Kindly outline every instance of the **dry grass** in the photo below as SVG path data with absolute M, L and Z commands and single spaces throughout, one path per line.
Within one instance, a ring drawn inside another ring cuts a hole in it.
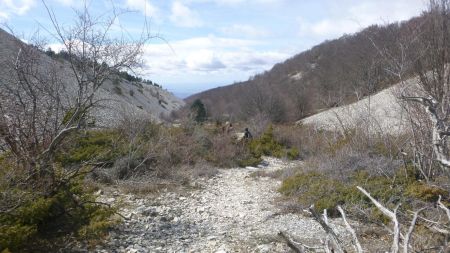
M 129 180 L 125 181 L 121 181 L 118 185 L 122 192 L 126 194 L 143 195 L 154 195 L 166 190 L 171 190 L 175 189 L 179 187 L 179 185 L 172 183 L 164 182 L 166 183 L 160 182 L 161 183 L 152 182 L 148 182 L 134 181 Z
M 271 171 L 267 171 L 261 170 L 250 173 L 250 177 L 254 177 L 256 178 L 261 177 L 278 178 L 276 179 L 280 178 L 283 174 L 284 173 L 283 170 L 280 169 L 280 170 Z

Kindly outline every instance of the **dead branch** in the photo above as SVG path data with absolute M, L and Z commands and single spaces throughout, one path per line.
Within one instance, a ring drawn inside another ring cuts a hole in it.
M 310 211 L 313 216 L 313 217 L 322 227 L 331 240 L 330 239 L 331 246 L 334 252 L 339 253 L 345 253 L 346 251 L 342 248 L 341 244 L 342 244 L 341 240 L 339 239 L 333 229 L 321 218 L 319 214 L 315 211 L 314 206 L 311 206 L 308 210 Z
M 410 240 L 416 224 L 417 219 L 420 213 L 421 212 L 427 208 L 423 208 L 414 212 L 412 222 L 411 220 L 410 226 L 406 235 L 403 241 L 403 251 L 404 253 L 408 253 L 408 248 L 410 244 Z
M 381 204 L 370 195 L 366 190 L 359 186 L 357 186 L 357 189 L 362 192 L 365 196 L 369 198 L 376 207 L 385 215 L 389 218 L 390 218 L 393 223 L 393 229 L 394 229 L 393 233 L 394 235 L 391 250 L 392 253 L 398 253 L 399 249 L 400 228 L 400 225 L 397 219 L 396 212 L 398 208 L 398 206 L 392 211 L 388 209 Z
M 287 234 L 281 231 L 278 234 L 279 236 L 285 240 L 287 244 L 291 249 L 297 253 L 303 253 L 306 251 L 302 248 L 297 247 L 294 243 L 289 237 Z
M 436 231 L 434 232 L 440 233 L 446 235 L 450 235 L 450 231 L 441 227 L 443 225 L 439 222 L 437 222 L 426 218 L 422 216 L 418 215 L 418 219 L 422 220 L 424 225 L 431 230 Z M 414 212 L 413 213 L 414 215 Z
M 355 231 L 348 222 L 344 211 L 341 206 L 338 205 L 337 208 L 341 215 L 348 231 L 351 233 L 352 237 L 352 242 L 355 248 L 356 252 L 361 253 L 363 252 L 363 250 L 360 243 L 358 239 Z
M 441 197 L 442 198 L 440 194 L 437 202 L 437 203 L 440 208 L 446 213 L 448 220 L 449 223 L 450 221 L 450 209 L 445 206 L 441 201 Z
M 447 144 L 446 140 L 447 136 L 447 130 L 448 126 L 445 126 L 449 123 L 447 121 L 448 114 L 443 118 L 439 117 L 438 113 L 440 104 L 437 100 L 432 97 L 427 98 L 425 97 L 415 97 L 402 95 L 401 98 L 402 99 L 419 103 L 423 105 L 426 109 L 428 115 L 432 123 L 432 138 L 433 150 L 436 157 L 435 159 L 443 166 L 448 169 L 450 168 L 450 157 L 447 151 Z

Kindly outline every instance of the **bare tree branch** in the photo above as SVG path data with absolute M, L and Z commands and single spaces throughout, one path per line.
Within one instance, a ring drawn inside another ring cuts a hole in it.
M 306 251 L 302 248 L 297 247 L 294 243 L 289 237 L 287 234 L 281 231 L 278 234 L 279 236 L 285 240 L 287 244 L 294 252 L 299 253 L 303 253 Z
M 417 219 L 420 213 L 421 212 L 427 208 L 422 208 L 414 212 L 412 221 L 411 222 L 407 233 L 403 241 L 403 251 L 404 253 L 408 253 L 409 246 L 410 244 L 410 240 L 416 224 Z
M 365 196 L 369 198 L 374 205 L 385 215 L 389 218 L 390 218 L 393 223 L 393 230 L 394 228 L 393 235 L 393 241 L 392 245 L 391 250 L 392 253 L 397 253 L 399 250 L 400 227 L 400 225 L 397 219 L 396 210 L 397 212 L 398 206 L 392 211 L 388 209 L 385 207 L 371 196 L 366 190 L 359 186 L 357 186 L 357 189 L 362 192 Z
M 450 221 L 450 209 L 444 205 L 441 201 L 441 196 L 440 194 L 437 202 L 437 203 L 440 209 L 441 208 L 446 213 L 449 223 Z
M 342 252 L 342 253 L 346 252 L 342 247 L 341 245 L 342 243 L 340 239 L 338 238 L 336 234 L 333 230 L 320 216 L 315 210 L 313 206 L 311 206 L 308 210 L 310 211 L 313 216 L 313 217 L 322 227 L 330 238 L 331 240 L 331 244 L 334 251 L 338 253 L 338 252 Z
M 337 208 L 341 215 L 348 231 L 351 233 L 352 237 L 352 242 L 355 248 L 356 252 L 361 253 L 363 252 L 363 250 L 357 236 L 355 231 L 348 222 L 344 211 L 341 206 L 338 205 Z

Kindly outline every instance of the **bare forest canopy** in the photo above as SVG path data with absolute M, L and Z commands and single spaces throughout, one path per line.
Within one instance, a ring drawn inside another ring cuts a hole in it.
M 426 38 L 431 26 L 427 19 L 428 12 L 424 12 L 420 17 L 415 17 L 407 21 L 383 25 L 375 25 L 368 27 L 357 33 L 349 35 L 344 35 L 338 39 L 326 41 L 283 62 L 276 65 L 270 70 L 252 77 L 247 81 L 205 91 L 186 98 L 188 104 L 199 98 L 205 104 L 209 117 L 216 119 L 227 117 L 234 119 L 248 119 L 261 114 L 269 118 L 274 122 L 290 122 L 301 119 L 324 109 L 350 103 L 388 87 L 400 81 L 397 75 L 391 75 L 398 72 L 397 66 L 393 66 L 387 59 L 403 59 L 407 68 L 401 69 L 404 78 L 412 75 L 415 67 L 415 59 L 419 58 L 414 36 L 420 36 Z

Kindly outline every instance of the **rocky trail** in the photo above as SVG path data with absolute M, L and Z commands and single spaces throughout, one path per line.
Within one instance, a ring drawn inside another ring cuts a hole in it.
M 126 204 L 121 213 L 127 218 L 124 223 L 111 232 L 106 245 L 96 247 L 96 252 L 220 252 L 291 252 L 284 241 L 277 236 L 279 231 L 285 231 L 302 242 L 308 244 L 320 243 L 319 238 L 324 238 L 324 233 L 318 224 L 311 218 L 300 215 L 282 212 L 277 200 L 282 196 L 276 191 L 282 182 L 270 177 L 255 177 L 249 176 L 256 171 L 275 171 L 296 165 L 271 158 L 265 158 L 265 166 L 220 170 L 220 174 L 208 179 L 199 179 L 196 183 L 197 189 L 178 192 L 166 192 L 156 197 L 137 197 L 133 195 L 125 195 L 115 192 L 109 196 L 102 196 L 106 202 L 114 202 L 120 199 Z M 333 225 L 339 231 L 344 231 L 344 228 L 337 219 Z

